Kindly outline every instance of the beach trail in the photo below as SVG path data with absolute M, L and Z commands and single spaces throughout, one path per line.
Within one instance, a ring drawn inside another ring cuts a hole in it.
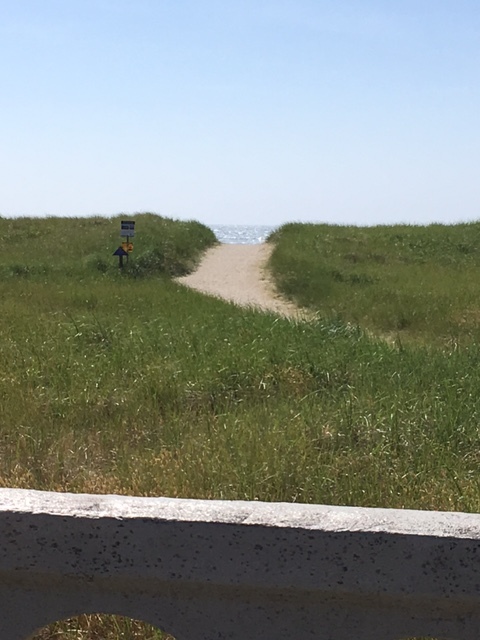
M 207 294 L 222 298 L 243 306 L 250 306 L 274 312 L 283 316 L 299 318 L 302 312 L 291 303 L 281 298 L 277 293 L 266 269 L 266 265 L 274 246 L 264 243 L 251 245 L 239 244 L 220 244 L 208 250 L 205 254 L 197 270 L 188 276 L 178 278 L 177 282 Z

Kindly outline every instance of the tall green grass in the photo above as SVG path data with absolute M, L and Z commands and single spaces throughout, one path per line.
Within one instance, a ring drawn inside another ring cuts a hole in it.
M 453 225 L 433 225 L 418 227 L 405 225 L 365 228 L 307 224 L 288 224 L 276 231 L 270 240 L 276 244 L 271 263 L 280 290 L 300 304 L 317 310 L 323 315 L 359 325 L 378 334 L 403 337 L 430 342 L 471 342 L 479 339 L 480 259 L 480 223 Z
M 3 245 L 0 261 L 0 275 L 3 279 L 13 277 L 56 277 L 59 273 L 74 279 L 88 277 L 96 272 L 112 274 L 118 272 L 118 259 L 111 256 L 124 239 L 120 237 L 120 221 L 127 216 L 119 215 L 111 218 L 98 217 L 82 218 L 4 218 L 0 217 Z M 134 250 L 125 266 L 124 273 L 133 276 L 159 275 L 178 276 L 186 274 L 195 267 L 203 251 L 217 241 L 210 229 L 195 221 L 177 221 L 149 213 L 134 215 L 136 222 L 136 236 L 133 240 Z
M 5 486 L 81 491 L 110 491 L 146 495 L 323 502 L 341 504 L 477 510 L 479 506 L 475 475 L 478 428 L 477 367 L 480 355 L 476 344 L 439 348 L 370 338 L 354 325 L 329 317 L 302 324 L 236 306 L 189 291 L 164 277 L 131 278 L 113 268 L 101 272 L 65 253 L 62 268 L 57 268 L 54 234 L 41 234 L 52 243 L 44 258 L 48 270 L 42 275 L 11 275 L 0 283 L 2 310 L 0 321 L 0 407 L 2 419 L 0 482 Z M 66 230 L 80 221 L 60 221 Z M 38 229 L 54 221 L 35 221 Z
M 431 348 L 395 347 L 336 322 L 318 320 L 307 325 L 237 308 L 179 287 L 169 281 L 128 281 L 115 286 L 102 280 L 70 288 L 26 282 L 9 295 L 3 290 L 4 310 L 0 323 L 2 364 L 0 374 L 2 429 L 0 480 L 4 485 L 46 489 L 192 497 L 299 501 L 358 505 L 477 510 L 480 505 L 476 478 L 479 401 L 478 397 L 480 352 L 476 346 L 446 352 Z
M 472 333 L 438 344 L 434 326 L 443 326 L 440 319 L 429 316 L 432 327 L 420 340 L 387 341 L 361 329 L 347 313 L 355 287 L 364 292 L 373 284 L 344 283 L 344 311 L 317 305 L 326 312 L 310 322 L 298 322 L 235 306 L 181 287 L 167 276 L 191 267 L 215 238 L 201 225 L 145 218 L 152 226 L 151 236 L 143 238 L 143 218 L 137 217 L 134 260 L 162 243 L 181 265 L 121 273 L 110 254 L 118 245 L 118 221 L 98 221 L 105 234 L 94 235 L 90 220 L 9 220 L 11 238 L 17 236 L 17 247 L 0 255 L 0 301 L 0 485 L 5 486 L 64 491 L 203 498 L 260 500 L 448 510 L 480 511 L 479 475 L 480 351 Z M 298 230 L 285 228 L 273 237 L 275 272 L 283 252 L 291 295 L 297 287 L 304 303 L 319 304 L 294 284 L 316 279 L 316 265 L 305 248 L 300 279 L 295 280 L 299 262 L 289 242 Z M 379 276 L 368 261 L 347 262 L 343 253 L 335 267 L 341 274 Z M 104 629 L 86 637 L 118 638 L 117 622 L 92 622 L 91 617 L 80 628 Z M 332 230 L 347 234 L 348 253 L 363 243 L 362 232 Z M 91 256 L 108 253 L 107 269 L 97 269 Z M 407 266 L 415 253 L 407 241 L 414 229 L 403 234 Z M 85 249 L 81 228 L 97 238 L 98 245 Z M 364 326 L 386 332 L 389 327 L 370 321 Z M 402 246 L 397 246 L 396 264 L 401 265 Z M 177 240 L 166 240 L 169 224 Z M 56 637 L 53 626 L 40 637 Z M 74 237 L 81 251 L 71 251 Z M 33 246 L 43 250 L 32 257 Z

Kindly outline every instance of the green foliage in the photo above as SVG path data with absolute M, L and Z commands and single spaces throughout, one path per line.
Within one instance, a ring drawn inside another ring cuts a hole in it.
M 480 266 L 480 223 L 449 225 L 432 225 L 421 227 L 403 225 L 365 228 L 307 224 L 287 224 L 275 232 L 271 238 L 275 245 L 271 266 L 279 288 L 290 298 L 329 317 L 336 317 L 384 336 L 402 336 L 430 342 L 472 342 L 480 338 L 478 304 L 480 297 L 480 281 L 478 277 Z
M 111 218 L 94 217 L 90 218 L 31 218 L 1 219 L 4 239 L 4 249 L 0 258 L 0 274 L 2 278 L 28 278 L 66 272 L 72 277 L 87 277 L 100 274 L 115 274 L 118 270 L 118 258 L 111 256 L 123 240 L 119 236 L 121 218 L 126 217 L 121 215 Z M 216 242 L 216 238 L 210 229 L 194 221 L 177 221 L 147 213 L 134 215 L 136 223 L 136 235 L 134 239 L 134 250 L 125 263 L 124 273 L 136 277 L 165 275 L 173 276 L 186 274 L 194 268 L 204 250 Z
M 476 480 L 480 371 L 478 346 L 448 349 L 392 344 L 370 338 L 352 325 L 321 318 L 309 323 L 299 323 L 234 306 L 190 291 L 166 279 L 109 278 L 104 274 L 82 279 L 55 272 L 42 280 L 25 278 L 1 281 L 2 313 L 0 320 L 0 410 L 2 416 L 0 482 L 5 485 L 43 489 L 193 497 L 295 501 L 380 506 L 476 510 L 480 507 Z
M 11 243 L 0 257 L 2 313 L 0 319 L 0 484 L 4 486 L 79 492 L 298 502 L 467 511 L 480 511 L 478 429 L 480 410 L 480 342 L 474 341 L 478 303 L 472 297 L 477 259 L 474 249 L 477 225 L 454 228 L 350 229 L 288 225 L 275 234 L 274 268 L 281 282 L 303 301 L 326 311 L 311 322 L 297 322 L 241 308 L 181 287 L 165 275 L 189 269 L 213 237 L 197 223 L 164 222 L 153 216 L 136 216 L 138 231 L 132 263 L 142 276 L 161 273 L 162 277 L 123 277 L 110 254 L 118 242 L 119 220 L 7 221 Z M 458 339 L 438 343 L 437 329 L 457 315 L 471 320 L 468 332 L 457 323 Z M 101 622 L 89 617 L 79 628 L 96 628 L 88 637 L 117 638 L 116 621 Z M 375 338 L 359 329 L 356 320 L 382 331 L 395 330 L 395 341 Z M 41 633 L 42 640 L 59 636 L 53 627 Z M 125 633 L 138 633 L 136 624 L 127 622 Z M 421 333 L 424 342 L 402 339 Z

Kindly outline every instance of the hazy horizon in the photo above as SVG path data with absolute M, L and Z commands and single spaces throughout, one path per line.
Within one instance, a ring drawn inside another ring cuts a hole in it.
M 407 0 L 401 4 L 378 0 L 336 2 L 329 0 L 242 0 L 235 2 L 179 0 L 44 0 L 4 0 L 0 4 L 0 48 L 4 62 L 2 70 L 0 213 L 3 217 L 117 215 L 148 211 L 179 219 L 194 219 L 210 224 L 258 224 L 272 226 L 295 221 L 366 225 L 403 223 L 416 224 L 468 222 L 480 218 L 480 195 L 476 176 L 480 160 L 479 116 L 480 6 L 472 0 L 445 1 Z

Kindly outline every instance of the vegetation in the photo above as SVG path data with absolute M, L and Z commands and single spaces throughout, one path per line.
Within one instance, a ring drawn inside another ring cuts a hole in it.
M 46 283 L 58 280 L 59 276 L 77 280 L 92 277 L 95 273 L 112 275 L 118 273 L 118 259 L 111 256 L 123 239 L 119 237 L 121 216 L 110 218 L 99 217 L 81 218 L 0 218 L 2 226 L 3 248 L 0 258 L 0 276 L 2 280 L 21 277 L 28 278 L 42 278 Z M 192 270 L 205 249 L 217 241 L 211 230 L 195 221 L 180 222 L 147 213 L 135 215 L 137 227 L 137 237 L 133 239 L 134 247 L 130 262 L 124 273 L 134 277 L 154 275 L 181 276 Z
M 470 343 L 477 340 L 480 315 L 478 302 L 480 298 L 480 223 L 453 225 L 433 225 L 418 227 L 404 225 L 367 228 L 304 224 L 288 224 L 279 229 L 270 239 L 275 245 L 272 266 L 279 288 L 289 297 L 301 304 L 317 310 L 324 316 L 359 325 L 379 335 L 419 340 L 428 343 L 453 342 Z
M 457 334 L 452 333 L 452 317 L 474 317 L 475 305 L 463 290 L 469 290 L 477 256 L 469 248 L 456 253 L 449 267 L 449 248 L 461 234 L 468 248 L 477 226 L 438 228 L 445 247 L 436 258 L 442 278 L 455 271 L 458 297 L 440 307 L 438 289 L 431 294 L 433 312 L 426 303 L 436 264 L 425 230 L 411 228 L 359 230 L 308 226 L 300 260 L 298 246 L 306 225 L 288 225 L 275 234 L 274 268 L 283 288 L 321 311 L 312 322 L 301 323 L 225 303 L 181 287 L 164 274 L 184 273 L 215 238 L 201 225 L 168 221 L 154 216 L 137 216 L 137 242 L 127 270 L 122 274 L 111 255 L 118 241 L 119 220 L 1 220 L 9 234 L 4 253 L 0 256 L 2 312 L 0 319 L 0 485 L 50 490 L 200 498 L 237 499 L 470 511 L 480 511 L 478 427 L 480 412 L 480 348 L 475 340 L 476 325 L 457 322 Z M 410 323 L 402 327 L 382 320 L 381 303 L 371 291 L 384 292 L 383 305 L 396 269 L 403 270 L 406 288 L 390 291 L 394 300 L 405 300 Z M 78 633 L 70 626 L 71 638 L 97 638 L 142 637 L 136 627 L 89 618 Z M 425 243 L 425 277 L 411 247 L 416 233 Z M 141 268 L 142 258 L 156 250 L 168 257 Z M 365 259 L 370 236 L 374 238 L 377 258 Z M 372 334 L 372 330 L 403 336 L 390 342 Z M 58 625 L 42 632 L 42 640 L 57 638 Z M 395 233 L 401 238 L 395 252 L 386 249 Z M 355 283 L 349 276 L 355 273 L 374 282 Z M 317 286 L 320 273 L 331 289 Z M 413 313 L 416 299 L 420 308 L 418 324 Z M 370 305 L 362 304 L 361 295 L 370 296 Z M 357 320 L 370 330 L 367 334 L 357 326 Z M 333 269 L 344 279 L 331 277 Z

